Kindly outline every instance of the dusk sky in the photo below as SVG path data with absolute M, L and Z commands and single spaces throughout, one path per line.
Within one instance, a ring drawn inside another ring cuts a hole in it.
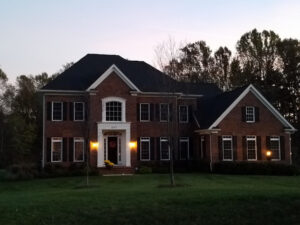
M 279 1 L 273 0 L 213 0 L 207 1 L 193 0 L 152 0 L 148 1 L 134 0 L 105 1 L 79 0 L 53 0 L 49 1 L 27 0 L 0 0 L 0 27 L 1 31 L 0 40 L 0 67 L 8 76 L 12 83 L 19 74 L 31 74 L 35 75 L 44 72 L 51 74 L 58 71 L 65 63 L 78 60 L 88 53 L 111 54 L 118 54 L 125 58 L 136 60 L 142 60 L 152 64 L 155 60 L 154 48 L 160 43 L 171 37 L 176 41 L 191 42 L 201 40 L 205 40 L 210 47 L 214 50 L 221 45 L 226 46 L 233 50 L 237 41 L 241 35 L 255 27 L 260 31 L 264 29 L 273 30 L 283 38 L 295 38 L 300 39 L 300 1 L 284 0 Z

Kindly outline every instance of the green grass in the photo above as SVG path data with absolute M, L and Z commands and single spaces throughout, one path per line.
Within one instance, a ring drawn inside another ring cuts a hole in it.
M 26 181 L 0 182 L 0 224 L 7 225 L 13 224 L 20 225 L 26 224 L 49 225 L 64 225 L 91 224 L 103 225 L 112 224 L 116 225 L 133 224 L 143 225 L 168 224 L 202 224 L 206 225 L 217 224 L 281 224 L 300 224 L 300 177 L 250 176 L 240 176 L 197 174 L 176 174 L 176 182 L 182 186 L 174 188 L 165 187 L 168 183 L 169 179 L 168 175 L 150 175 L 137 175 L 130 177 L 91 177 L 91 187 L 83 189 L 84 177 L 46 179 Z

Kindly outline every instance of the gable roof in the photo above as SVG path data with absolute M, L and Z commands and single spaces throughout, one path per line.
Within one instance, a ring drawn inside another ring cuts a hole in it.
M 214 129 L 230 112 L 249 92 L 253 93 L 271 112 L 286 128 L 293 132 L 297 130 L 277 111 L 258 90 L 254 86 L 250 84 L 250 85 L 237 88 L 232 91 L 226 92 L 215 96 L 209 97 L 204 97 L 202 100 L 201 98 L 198 109 L 201 109 L 196 112 L 196 117 L 198 120 L 200 125 L 200 129 Z
M 109 75 L 107 71 L 113 70 L 114 72 L 118 71 L 117 75 L 125 76 L 127 80 L 127 83 L 132 90 L 144 92 L 170 92 L 170 87 L 172 87 L 172 92 L 178 92 L 199 95 L 214 95 L 221 92 L 219 88 L 215 84 L 205 83 L 195 84 L 179 82 L 175 80 L 148 64 L 142 61 L 134 61 L 125 59 L 117 55 L 88 54 L 72 66 L 61 74 L 55 79 L 42 88 L 42 91 L 60 90 L 61 91 L 84 91 L 89 89 L 98 80 L 104 75 Z

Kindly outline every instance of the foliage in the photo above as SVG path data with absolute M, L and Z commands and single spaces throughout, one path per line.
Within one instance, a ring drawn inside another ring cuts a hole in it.
M 147 166 L 141 166 L 139 167 L 137 172 L 140 174 L 148 174 L 152 173 L 152 168 Z

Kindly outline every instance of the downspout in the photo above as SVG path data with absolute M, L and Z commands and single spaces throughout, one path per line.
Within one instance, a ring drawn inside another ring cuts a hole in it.
M 42 149 L 42 168 L 46 167 L 45 166 L 44 158 L 45 152 L 45 96 L 43 93 L 43 133 L 42 137 L 43 135 L 42 146 L 43 144 Z
M 289 132 L 289 147 L 290 161 L 290 165 L 292 165 L 292 156 L 291 143 L 291 135 Z

